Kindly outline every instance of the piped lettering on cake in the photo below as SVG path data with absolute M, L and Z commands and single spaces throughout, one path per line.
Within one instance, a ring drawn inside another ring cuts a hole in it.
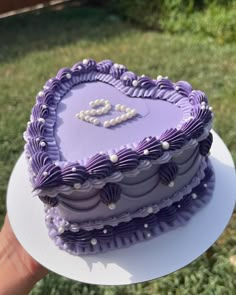
M 88 110 L 83 110 L 76 114 L 76 118 L 87 122 L 96 125 L 96 126 L 101 125 L 106 128 L 112 127 L 122 123 L 133 118 L 137 115 L 137 111 L 136 109 L 132 109 L 124 105 L 118 104 L 117 103 L 114 107 L 115 111 L 120 111 L 118 112 L 124 113 L 123 114 L 112 119 L 104 121 L 103 123 L 97 118 L 94 117 L 96 116 L 100 116 L 105 115 L 111 112 L 112 106 L 109 100 L 102 99 L 98 99 L 94 101 L 90 101 L 89 105 L 90 105 L 92 109 Z

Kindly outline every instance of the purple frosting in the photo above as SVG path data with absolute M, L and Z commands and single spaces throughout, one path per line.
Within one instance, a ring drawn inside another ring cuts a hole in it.
M 52 161 L 48 155 L 44 152 L 38 152 L 33 155 L 31 161 L 31 166 L 33 170 L 33 172 L 37 174 L 41 168 L 42 168 L 47 165 L 52 163 Z
M 209 133 L 208 137 L 204 140 L 200 142 L 199 143 L 199 151 L 201 155 L 206 156 L 209 152 L 212 145 L 213 139 L 212 133 Z
M 39 196 L 39 199 L 45 204 L 49 205 L 53 207 L 56 207 L 58 204 L 58 199 L 55 197 L 43 196 Z
M 132 170 L 136 168 L 139 164 L 138 154 L 134 150 L 125 148 L 116 153 L 116 154 L 118 158 L 118 162 L 114 164 L 115 167 L 122 172 Z
M 102 61 L 98 63 L 97 62 L 97 67 L 96 67 L 99 73 L 100 72 L 106 74 L 108 74 L 110 70 L 111 66 L 112 68 L 113 62 L 110 60 L 105 60 L 103 61 Z
M 107 205 L 112 204 L 113 204 L 117 203 L 120 198 L 121 190 L 120 186 L 118 184 L 112 183 L 107 183 L 102 189 L 100 192 L 100 197 L 103 203 Z
M 208 103 L 208 100 L 204 92 L 203 92 L 199 90 L 193 90 L 189 95 L 189 102 L 194 105 L 201 104 L 203 102 Z
M 135 80 L 137 80 L 137 75 L 134 73 L 130 71 L 126 71 L 128 72 L 124 72 L 121 76 L 120 78 L 125 86 L 132 86 L 132 82 Z
M 115 64 L 111 67 L 110 72 L 110 73 L 115 79 L 119 79 L 122 75 L 123 73 L 127 71 L 127 70 L 128 69 L 123 66 L 118 65 L 117 67 L 117 64 Z
M 90 177 L 99 178 L 103 178 L 108 176 L 115 171 L 127 171 L 136 168 L 142 159 L 156 159 L 166 152 L 162 147 L 160 141 L 166 141 L 169 143 L 169 150 L 174 150 L 179 149 L 191 139 L 196 139 L 203 133 L 204 127 L 212 118 L 212 114 L 207 105 L 207 98 L 205 94 L 198 90 L 193 90 L 190 84 L 184 81 L 180 81 L 175 84 L 167 78 L 163 78 L 158 80 L 153 80 L 146 76 L 139 77 L 134 73 L 129 71 L 123 65 L 115 64 L 109 60 L 105 60 L 98 63 L 92 59 L 87 59 L 77 63 L 71 68 L 64 68 L 59 71 L 56 77 L 48 80 L 44 88 L 37 96 L 37 103 L 32 111 L 32 122 L 28 126 L 25 136 L 27 143 L 25 147 L 28 156 L 32 158 L 31 167 L 35 174 L 39 173 L 39 169 L 41 174 L 37 176 L 35 184 L 39 187 L 44 188 L 65 184 L 73 185 L 73 181 L 77 182 L 80 176 L 74 172 L 63 169 L 55 173 L 54 177 L 48 176 L 43 178 L 43 172 L 47 172 L 44 166 L 50 164 L 54 161 L 60 161 L 60 152 L 54 136 L 54 128 L 56 116 L 54 115 L 53 110 L 57 111 L 57 107 L 64 94 L 77 84 L 81 83 L 78 76 L 82 75 L 82 83 L 85 81 L 91 82 L 97 80 L 111 85 L 130 97 L 150 98 L 167 100 L 170 103 L 176 104 L 182 110 L 186 117 L 191 115 L 195 118 L 187 122 L 182 125 L 179 130 L 172 128 L 159 135 L 160 140 L 155 137 L 144 138 L 139 144 L 135 143 L 130 149 L 123 149 L 117 152 L 119 161 L 112 164 L 107 155 L 96 154 L 87 162 L 86 169 Z M 209 140 L 200 144 L 200 148 L 203 154 L 209 144 Z M 189 104 L 182 98 L 188 96 Z M 83 173 L 83 180 L 87 177 Z M 132 82 L 137 79 L 137 83 Z M 126 146 L 130 146 L 129 142 Z
M 162 183 L 166 185 L 170 184 L 171 181 L 174 181 L 178 172 L 178 168 L 176 164 L 177 163 L 171 162 L 164 164 L 160 166 L 159 173 L 160 179 Z
M 182 131 L 176 129 L 176 128 L 172 128 L 168 130 L 161 135 L 160 139 L 162 142 L 167 141 L 169 144 L 170 145 L 169 150 L 174 150 L 179 149 L 184 145 L 185 141 L 185 137 Z
M 109 175 L 112 171 L 112 164 L 107 155 L 101 154 L 97 154 L 94 156 L 87 162 L 86 169 L 90 175 L 91 176 L 98 179 L 103 178 Z
M 78 183 L 83 184 L 88 177 L 88 174 L 85 168 L 78 163 L 72 163 L 74 164 L 70 164 L 62 168 L 61 175 L 62 179 L 62 183 L 66 185 L 73 186 L 73 184 Z
M 139 154 L 140 158 L 145 159 L 156 159 L 160 157 L 163 153 L 161 146 L 160 140 L 156 139 L 156 137 L 148 137 L 144 139 L 138 144 L 138 145 L 136 149 L 137 153 Z M 144 152 L 149 151 L 146 153 Z
M 142 76 L 138 78 L 138 84 L 141 88 L 148 89 L 152 88 L 156 86 L 156 83 L 149 77 L 146 76 Z
M 204 129 L 203 124 L 199 119 L 192 119 L 183 124 L 183 125 L 181 129 L 182 133 L 183 131 L 187 139 L 191 139 L 191 138 L 195 139 L 199 137 L 203 132 Z
M 35 189 L 39 189 L 43 187 L 47 187 L 46 188 L 55 186 L 55 184 L 59 184 L 62 182 L 61 179 L 61 171 L 60 167 L 59 167 L 54 164 L 47 164 L 40 169 L 36 178 L 35 185 L 36 186 Z
M 179 93 L 183 95 L 183 96 L 187 96 L 191 93 L 192 89 L 192 87 L 188 82 L 184 81 L 180 81 L 176 83 L 176 89 L 178 92 Z

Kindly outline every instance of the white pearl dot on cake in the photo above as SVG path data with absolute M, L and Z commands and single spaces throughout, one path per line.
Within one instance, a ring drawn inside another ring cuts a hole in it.
M 192 193 L 192 198 L 195 199 L 197 198 L 197 194 L 196 193 Z
M 143 73 L 141 76 L 142 78 L 146 76 L 144 75 Z
M 121 115 L 120 117 L 122 121 L 126 121 L 127 119 L 126 114 Z
M 94 247 L 97 243 L 97 239 L 93 238 L 92 238 L 90 242 Z
M 168 187 L 174 187 L 174 181 L 171 181 L 168 185 Z
M 207 183 L 205 183 L 204 186 L 206 189 L 208 187 Z
M 89 122 L 90 118 L 89 116 L 85 116 L 84 119 L 84 120 Z
M 120 111 L 121 105 L 122 104 L 116 104 L 115 106 L 115 110 Z
M 148 239 L 149 238 L 151 237 L 151 233 L 147 233 L 146 235 Z
M 181 208 L 181 205 L 177 205 L 178 208 Z
M 40 140 L 39 136 L 37 139 L 36 137 L 36 142 L 40 141 Z
M 128 78 L 129 77 L 125 76 L 123 78 L 124 81 L 128 80 Z
M 148 207 L 147 210 L 148 213 L 153 213 L 153 208 L 152 207 Z
M 118 156 L 114 154 L 110 156 L 110 158 L 111 162 L 115 163 L 118 162 Z
M 84 59 L 83 62 L 84 65 L 87 65 L 89 61 L 87 60 L 89 59 Z
M 43 104 L 42 107 L 43 109 L 47 109 L 47 105 Z
M 162 75 L 158 75 L 157 78 L 157 80 L 161 80 L 163 78 Z
M 121 122 L 122 120 L 120 116 L 119 116 L 115 118 L 116 124 L 122 123 Z
M 71 79 L 71 74 L 69 73 L 67 73 L 66 76 L 67 79 Z
M 42 92 L 41 90 L 38 94 L 38 96 L 42 97 L 44 94 L 43 90 Z
M 103 124 L 104 127 L 106 128 L 110 127 L 110 122 L 109 121 L 105 121 Z
M 45 220 L 49 222 L 50 221 L 52 220 L 52 216 L 48 215 L 45 217 Z
M 82 68 L 80 65 L 76 68 L 79 70 L 83 69 Z
M 100 122 L 98 119 L 94 118 L 92 123 L 97 126 L 98 124 L 99 126 Z
M 149 150 L 147 149 L 145 149 L 143 153 L 145 155 L 149 155 Z
M 95 102 L 94 101 L 90 101 L 89 104 L 92 108 L 93 107 L 95 106 Z
M 70 231 L 74 232 L 78 232 L 79 230 L 79 226 L 76 224 L 71 224 L 70 227 Z
M 213 107 L 210 106 L 209 109 L 211 112 L 213 109 Z
M 45 123 L 45 119 L 43 118 L 38 118 L 38 122 L 40 122 L 44 124 Z
M 44 171 L 43 174 L 43 175 L 45 178 L 48 174 L 48 172 Z
M 131 111 L 130 111 L 133 117 L 134 116 L 137 114 L 137 113 L 136 109 L 131 109 Z
M 79 189 L 81 188 L 81 184 L 79 183 L 75 183 L 74 186 L 74 188 L 78 190 Z
M 175 86 L 175 90 L 177 91 L 181 88 L 179 86 Z
M 119 66 L 116 62 L 113 66 L 116 68 L 119 68 Z
M 31 122 L 29 121 L 28 120 L 27 125 L 30 126 Z
M 108 230 L 106 229 L 104 229 L 103 232 L 105 234 L 107 234 Z
M 112 119 L 109 121 L 111 126 L 115 126 L 116 124 L 116 120 L 114 119 Z
M 45 147 L 46 146 L 46 142 L 42 141 L 41 140 L 40 145 L 41 147 Z
M 78 171 L 77 170 L 76 167 L 72 167 L 71 171 L 74 172 Z
M 124 69 L 125 67 L 125 66 L 121 64 L 119 65 L 120 69 Z
M 168 150 L 170 148 L 170 144 L 166 141 L 162 141 L 164 142 L 161 142 L 162 147 L 164 150 Z
M 137 80 L 133 80 L 132 83 L 133 86 L 136 87 L 138 86 L 138 81 Z
M 203 101 L 202 100 L 201 105 L 206 105 L 206 103 L 207 102 Z
M 148 228 L 148 224 L 146 222 L 144 225 L 144 228 Z
M 120 105 L 120 111 L 125 112 L 126 108 L 124 105 Z
M 116 208 L 116 204 L 114 203 L 110 203 L 108 206 L 108 207 L 110 210 L 114 210 Z
M 60 226 L 58 229 L 58 234 L 60 234 L 64 233 L 65 229 L 64 227 Z

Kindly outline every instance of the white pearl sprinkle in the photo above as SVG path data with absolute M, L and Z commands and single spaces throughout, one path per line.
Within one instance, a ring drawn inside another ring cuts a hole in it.
M 125 109 L 126 114 L 127 113 L 130 112 L 132 109 L 128 107 Z
M 147 233 L 147 238 L 150 238 L 151 237 L 151 233 Z
M 100 100 L 98 99 L 97 98 L 94 102 L 95 105 L 99 105 L 100 104 Z
M 96 111 L 97 115 L 102 115 L 103 114 L 103 110 L 101 109 L 99 109 Z
M 95 102 L 94 101 L 90 101 L 89 103 L 90 107 L 94 107 L 95 106 Z
M 96 115 L 97 111 L 95 109 L 91 109 L 93 110 L 90 110 L 90 114 L 93 116 Z
M 108 230 L 106 229 L 104 229 L 103 232 L 105 234 L 107 234 Z
M 27 125 L 30 126 L 31 122 L 29 121 L 28 120 Z
M 153 213 L 153 208 L 152 207 L 148 207 L 147 210 L 148 213 Z
M 71 74 L 69 73 L 67 73 L 66 76 L 67 79 L 71 79 Z
M 133 115 L 131 111 L 127 113 L 126 114 L 127 118 L 129 119 L 133 117 Z
M 144 75 L 143 73 L 141 76 L 142 78 L 146 76 Z
M 213 107 L 210 106 L 209 109 L 211 112 L 213 109 Z
M 163 78 L 162 75 L 158 75 L 157 78 L 157 80 L 161 80 Z
M 204 110 L 206 109 L 206 106 L 205 105 L 201 105 L 201 109 Z
M 47 109 L 47 105 L 43 104 L 45 105 L 42 105 L 43 110 L 44 109 Z
M 38 122 L 40 122 L 44 124 L 45 123 L 45 119 L 43 118 L 38 118 Z
M 60 226 L 58 229 L 58 234 L 60 234 L 64 233 L 65 229 L 64 227 Z
M 42 97 L 44 94 L 43 90 L 42 92 L 41 90 L 38 94 L 38 96 Z
M 36 142 L 40 141 L 40 138 L 36 138 Z
M 120 117 L 119 116 L 115 118 L 115 120 L 116 124 L 122 123 L 120 122 L 122 121 Z
M 204 187 L 207 188 L 208 186 L 207 182 L 206 184 L 205 182 Z
M 171 181 L 168 185 L 168 187 L 174 187 L 174 181 Z
M 104 103 L 106 105 L 110 105 L 110 104 L 109 100 L 105 100 Z
M 123 78 L 124 81 L 127 81 L 128 79 L 127 75 L 126 77 L 125 75 Z
M 90 118 L 89 116 L 85 116 L 84 119 L 84 120 L 89 122 Z
M 137 80 L 133 80 L 132 83 L 133 86 L 136 87 L 138 86 L 138 81 Z
M 116 68 L 119 68 L 119 66 L 116 62 L 113 66 Z
M 122 121 L 126 121 L 127 119 L 127 118 L 126 114 L 121 115 L 120 117 Z
M 197 194 L 196 193 L 192 193 L 192 198 L 195 199 L 197 198 Z
M 116 104 L 115 106 L 115 110 L 120 111 L 121 107 L 121 105 L 120 104 Z
M 97 239 L 93 238 L 92 238 L 90 242 L 94 247 L 97 243 Z
M 52 216 L 48 215 L 45 217 L 46 222 L 47 221 L 51 221 L 52 220 Z
M 43 141 L 41 141 L 40 144 L 41 147 L 45 147 L 46 145 L 47 144 Z
M 89 59 L 84 59 L 83 62 L 84 65 L 87 65 L 89 61 L 87 60 Z
M 94 118 L 90 117 L 89 120 L 89 122 L 93 124 L 94 122 Z
M 76 170 L 76 167 L 72 167 L 71 171 L 74 172 L 76 172 L 77 168 Z
M 145 149 L 143 153 L 145 155 L 149 155 L 149 150 L 147 149 Z
M 148 224 L 146 222 L 144 225 L 144 228 L 148 228 Z
M 48 172 L 44 171 L 43 174 L 43 175 L 45 178 L 48 174 Z
M 121 64 L 119 65 L 120 69 L 124 69 L 125 67 L 125 66 Z
M 114 154 L 110 156 L 110 158 L 111 162 L 115 163 L 118 162 L 118 156 Z
M 114 210 L 116 208 L 116 204 L 114 203 L 110 203 L 108 206 L 108 207 L 110 210 Z
M 181 205 L 177 205 L 178 208 L 181 208 Z
M 96 126 L 100 124 L 100 121 L 99 120 L 95 118 L 94 120 L 93 118 L 93 124 Z
M 74 188 L 78 190 L 79 189 L 81 188 L 81 184 L 79 183 L 75 183 L 74 186 Z
M 80 65 L 77 67 L 79 71 L 80 69 L 81 71 L 82 67 Z
M 137 113 L 138 112 L 134 109 L 132 109 L 131 112 L 132 116 L 135 116 Z
M 120 111 L 125 112 L 126 108 L 124 105 L 121 105 L 120 107 Z
M 109 121 L 105 121 L 103 124 L 103 125 L 105 128 L 109 128 L 110 126 L 110 122 Z
M 170 148 L 170 144 L 166 141 L 165 141 L 161 143 L 162 147 L 164 150 L 168 150 Z
M 175 89 L 177 91 L 180 89 L 179 86 L 176 86 Z

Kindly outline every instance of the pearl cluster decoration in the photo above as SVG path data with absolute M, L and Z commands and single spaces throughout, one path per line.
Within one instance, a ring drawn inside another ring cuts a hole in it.
M 101 99 L 97 99 L 94 101 L 90 101 L 89 104 L 93 109 L 89 110 L 83 110 L 79 112 L 81 113 L 76 114 L 76 118 L 80 119 L 87 122 L 91 123 L 97 126 L 101 124 L 100 120 L 96 118 L 92 117 L 93 116 L 100 116 L 108 113 L 111 109 L 111 105 L 109 101 L 107 100 Z M 98 106 L 102 106 L 102 107 L 95 109 L 94 108 Z
M 118 111 L 125 113 L 120 116 L 118 116 L 113 119 L 104 122 L 103 125 L 105 128 L 109 128 L 109 127 L 117 125 L 134 117 L 137 115 L 137 111 L 136 109 L 132 109 L 124 105 L 118 104 L 115 105 L 115 110 Z

